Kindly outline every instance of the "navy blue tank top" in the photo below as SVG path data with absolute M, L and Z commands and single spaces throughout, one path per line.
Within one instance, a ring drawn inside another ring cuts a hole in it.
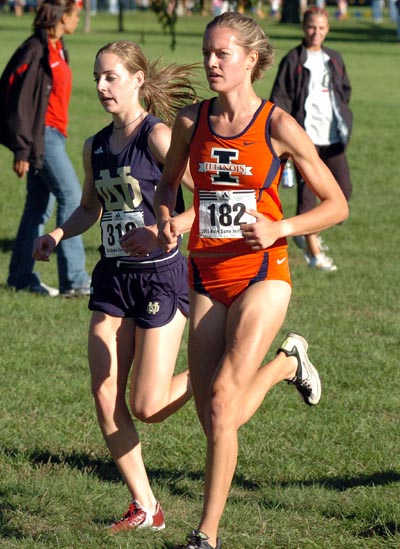
M 156 221 L 153 205 L 154 194 L 162 171 L 162 167 L 151 154 L 148 145 L 148 138 L 155 124 L 163 122 L 152 115 L 147 115 L 124 149 L 116 155 L 110 151 L 109 141 L 113 128 L 111 124 L 102 129 L 94 136 L 92 148 L 92 167 L 96 190 L 103 207 L 101 222 L 102 243 L 100 250 L 103 257 L 112 258 L 124 258 L 124 261 L 143 262 L 143 260 L 125 255 L 120 246 L 119 239 L 129 230 L 135 227 L 154 225 Z M 161 248 L 156 248 L 145 261 L 162 259 L 166 255 Z M 184 209 L 182 190 L 179 189 L 176 212 L 181 213 Z

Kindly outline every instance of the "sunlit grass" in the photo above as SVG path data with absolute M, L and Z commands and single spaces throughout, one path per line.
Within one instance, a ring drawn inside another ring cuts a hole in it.
M 339 272 L 325 275 L 308 270 L 298 249 L 290 242 L 294 292 L 287 320 L 272 353 L 286 330 L 298 330 L 310 340 L 310 355 L 320 370 L 325 394 L 318 409 L 305 408 L 293 389 L 283 384 L 270 393 L 252 421 L 240 431 L 240 452 L 237 471 L 220 531 L 224 549 L 392 549 L 400 547 L 400 453 L 398 360 L 400 325 L 398 279 L 398 259 L 400 186 L 398 154 L 400 74 L 398 70 L 399 51 L 393 24 L 374 25 L 366 16 L 342 22 L 333 21 L 329 44 L 342 52 L 353 86 L 354 133 L 348 152 L 354 188 L 349 221 L 324 233 Z M 187 530 L 196 526 L 202 505 L 204 440 L 192 403 L 162 425 L 138 426 L 152 484 L 166 511 L 167 529 L 158 535 L 147 531 L 111 537 L 104 526 L 124 512 L 129 496 L 106 450 L 95 419 L 86 358 L 86 335 L 89 316 L 85 299 L 52 300 L 10 291 L 5 286 L 12 245 L 23 205 L 25 183 L 13 176 L 10 152 L 0 147 L 0 177 L 2 197 L 0 204 L 0 350 L 0 546 L 6 548 L 112 548 L 169 549 L 183 541 Z M 109 121 L 97 101 L 92 74 L 93 58 L 100 45 L 122 37 L 139 41 L 150 59 L 162 55 L 168 63 L 201 61 L 201 37 L 206 19 L 196 16 L 179 20 L 176 51 L 169 50 L 169 37 L 162 33 L 153 14 L 135 12 L 126 14 L 124 35 L 117 33 L 117 19 L 105 14 L 92 18 L 92 33 L 86 36 L 81 30 L 67 38 L 74 78 L 68 148 L 75 167 L 82 176 L 81 151 L 84 139 Z M 30 31 L 31 17 L 16 18 L 0 16 L 0 67 Z M 261 21 L 277 50 L 276 61 L 302 36 L 299 27 L 283 26 L 266 19 Z M 98 259 L 99 227 L 94 227 L 84 236 L 89 271 Z M 37 267 L 46 283 L 58 285 L 55 260 Z M 287 216 L 295 211 L 295 190 L 282 190 L 282 198 Z M 276 65 L 257 87 L 260 94 L 268 97 Z M 178 368 L 184 368 L 187 361 L 183 342 Z

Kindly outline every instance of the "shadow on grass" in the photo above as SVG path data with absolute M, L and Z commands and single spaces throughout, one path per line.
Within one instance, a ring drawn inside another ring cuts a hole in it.
M 383 486 L 397 482 L 400 482 L 400 473 L 393 470 L 387 470 L 374 473 L 355 476 L 324 478 L 323 477 L 317 480 L 311 480 L 305 481 L 299 480 L 279 483 L 279 486 L 286 487 L 296 485 L 305 486 L 320 485 L 328 489 L 343 492 L 349 489 L 360 487 L 372 487 Z M 400 535 L 400 524 L 393 521 L 376 522 L 363 531 L 357 532 L 357 536 L 361 538 L 374 538 L 391 539 L 395 536 Z
M 79 470 L 95 476 L 102 481 L 113 482 L 122 482 L 120 475 L 113 461 L 107 457 L 94 457 L 86 453 L 57 454 L 44 450 L 35 450 L 25 455 L 33 465 L 65 465 L 71 468 Z M 278 486 L 282 488 L 299 485 L 305 487 L 319 485 L 325 488 L 340 491 L 345 491 L 354 487 L 383 486 L 396 482 L 400 482 L 400 472 L 390 469 L 369 474 L 362 474 L 355 476 L 333 477 L 324 477 L 306 480 L 296 479 L 277 482 L 271 481 L 271 486 Z M 191 471 L 186 467 L 179 469 L 147 468 L 149 476 L 155 481 L 167 483 L 170 487 L 174 480 L 176 484 L 183 480 L 200 481 L 205 477 L 203 471 Z M 246 479 L 241 475 L 235 474 L 233 484 L 248 490 L 255 491 L 261 487 L 260 483 Z M 0 452 L 10 457 L 21 457 L 22 452 L 17 449 L 0 447 Z M 171 490 L 172 494 L 179 495 L 179 491 Z
M 102 481 L 111 482 L 123 482 L 112 460 L 106 457 L 94 457 L 85 453 L 56 454 L 49 451 L 36 450 L 28 453 L 22 452 L 16 448 L 6 448 L 2 447 L 0 452 L 9 457 L 18 459 L 25 458 L 34 466 L 56 467 L 63 466 L 79 470 L 89 475 L 95 476 Z M 323 477 L 310 480 L 295 480 L 280 482 L 271 481 L 271 485 L 283 488 L 293 486 L 309 487 L 319 485 L 330 490 L 344 491 L 355 487 L 382 486 L 396 482 L 400 482 L 400 473 L 393 470 L 387 470 L 363 475 L 340 477 Z M 166 485 L 172 495 L 190 497 L 187 482 L 199 482 L 203 481 L 204 476 L 202 471 L 191 471 L 186 468 L 178 469 L 149 468 L 148 473 L 151 480 Z M 363 531 L 357 532 L 357 536 L 363 538 L 374 538 L 388 539 L 400 534 L 400 524 L 393 521 L 386 522 L 376 522 Z M 7 525 L 6 515 L 14 510 L 5 495 L 0 493 L 0 536 L 6 538 L 12 537 L 18 539 L 25 537 L 19 530 Z M 260 484 L 248 480 L 236 474 L 232 484 L 250 491 L 256 491 L 260 489 Z M 177 549 L 182 546 L 167 542 L 164 549 Z M 109 518 L 102 518 L 98 523 L 102 525 L 109 523 Z M 198 491 L 193 490 L 193 497 L 197 497 Z M 180 486 L 181 482 L 185 484 L 184 490 Z
M 304 481 L 302 480 L 295 480 L 279 483 L 281 487 L 297 485 L 306 486 L 316 485 L 317 484 L 329 489 L 340 491 L 344 491 L 353 488 L 363 486 L 363 487 L 372 486 L 382 486 L 396 482 L 400 482 L 400 473 L 393 470 L 387 470 L 374 473 L 354 476 L 340 477 L 324 477 L 317 479 Z
M 29 456 L 29 461 L 34 464 L 45 465 L 65 465 L 69 467 L 78 469 L 94 476 L 103 481 L 112 482 L 122 482 L 120 475 L 114 463 L 111 459 L 103 458 L 95 458 L 87 454 L 81 454 L 75 453 L 63 455 L 64 454 L 57 455 L 47 451 L 34 451 Z M 167 484 L 172 494 L 177 495 L 187 494 L 187 490 L 180 490 L 179 483 L 183 481 L 203 481 L 204 475 L 202 471 L 191 471 L 186 468 L 178 469 L 170 469 L 154 468 L 148 467 L 147 472 L 152 481 Z M 260 484 L 245 479 L 240 475 L 235 475 L 233 484 L 252 491 L 260 489 Z
M 9 457 L 19 459 L 25 456 L 31 464 L 38 466 L 66 466 L 72 469 L 77 469 L 95 477 L 102 481 L 111 482 L 122 482 L 121 477 L 113 461 L 109 458 L 97 458 L 84 453 L 57 454 L 44 450 L 36 450 L 29 453 L 21 452 L 17 449 L 0 447 L 0 452 Z M 170 469 L 154 468 L 148 467 L 147 472 L 152 481 L 167 484 L 170 489 L 172 495 L 180 495 L 183 493 L 187 494 L 187 490 L 181 491 L 178 486 L 181 481 L 202 481 L 204 477 L 203 471 L 191 471 L 186 467 L 179 469 Z M 240 475 L 235 475 L 233 484 L 241 487 L 247 490 L 255 491 L 260 488 L 260 484 L 244 478 Z
M 390 539 L 394 536 L 400 535 L 400 524 L 390 521 L 386 523 L 378 523 L 370 527 L 366 530 L 359 533 L 359 537 L 364 538 L 372 538 L 376 537 L 386 539 L 386 538 Z

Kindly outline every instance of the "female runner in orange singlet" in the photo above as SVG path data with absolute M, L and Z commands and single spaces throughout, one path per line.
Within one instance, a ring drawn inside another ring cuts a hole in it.
M 319 374 L 307 357 L 307 341 L 298 334 L 290 333 L 270 363 L 259 367 L 284 321 L 291 295 L 286 237 L 318 232 L 345 219 L 348 214 L 348 206 L 341 190 L 304 131 L 293 118 L 281 109 L 257 96 L 253 84 L 272 63 L 272 49 L 265 34 L 253 19 L 237 13 L 226 13 L 217 17 L 207 25 L 203 41 L 204 66 L 210 89 L 216 94 L 212 99 L 186 107 L 179 113 L 174 126 L 170 148 L 155 199 L 160 241 L 168 251 L 176 244 L 172 221 L 175 194 L 188 159 L 195 186 L 194 201 L 196 215 L 189 241 L 190 298 L 189 369 L 198 415 L 207 438 L 204 505 L 198 527 L 189 534 L 186 549 L 219 549 L 218 526 L 225 506 L 236 465 L 238 449 L 238 429 L 252 417 L 267 393 L 276 384 L 284 380 L 294 383 L 307 405 L 317 405 L 322 394 Z M 292 158 L 304 179 L 320 199 L 320 204 L 307 213 L 284 220 L 277 187 L 288 156 Z

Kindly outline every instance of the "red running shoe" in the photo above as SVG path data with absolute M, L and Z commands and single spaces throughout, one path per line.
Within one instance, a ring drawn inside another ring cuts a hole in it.
M 113 533 L 138 528 L 150 528 L 154 530 L 161 530 L 165 528 L 164 515 L 159 502 L 157 502 L 155 511 L 153 515 L 147 510 L 140 505 L 138 501 L 134 500 L 129 506 L 128 510 L 123 517 L 123 518 L 118 521 L 111 524 L 110 528 Z

